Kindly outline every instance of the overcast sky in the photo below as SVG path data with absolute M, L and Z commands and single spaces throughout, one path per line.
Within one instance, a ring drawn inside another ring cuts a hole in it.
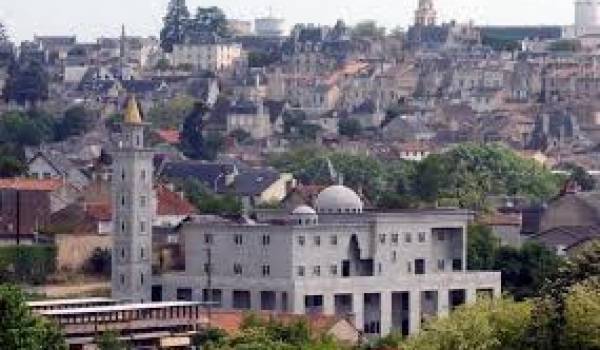
M 119 34 L 121 23 L 125 23 L 130 35 L 157 35 L 168 0 L 0 0 L 0 20 L 6 23 L 12 38 L 18 40 L 31 39 L 34 34 L 54 35 L 75 34 L 83 41 L 90 40 L 102 35 L 110 36 Z M 411 22 L 418 0 L 186 0 L 190 8 L 216 5 L 222 7 L 230 18 L 250 19 L 268 13 L 269 7 L 273 8 L 274 13 L 285 18 L 288 25 L 300 22 L 331 24 L 338 18 L 342 18 L 351 24 L 362 19 L 375 19 L 387 27 L 406 26 Z M 476 24 L 570 24 L 573 20 L 573 0 L 434 0 L 441 20 L 446 21 L 453 19 L 461 21 L 474 20 Z

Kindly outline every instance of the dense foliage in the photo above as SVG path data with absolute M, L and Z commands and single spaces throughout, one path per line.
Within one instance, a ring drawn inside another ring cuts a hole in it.
M 469 226 L 468 242 L 468 270 L 480 270 L 501 271 L 502 275 L 503 290 L 511 294 L 518 300 L 538 295 L 540 289 L 546 280 L 557 273 L 561 263 L 560 259 L 551 251 L 533 242 L 527 242 L 519 249 L 508 246 L 500 246 L 500 242 L 489 227 L 478 225 Z
M 161 102 L 154 105 L 148 112 L 148 122 L 155 128 L 179 129 L 186 117 L 193 111 L 195 103 L 193 98 L 186 96 L 177 96 L 167 102 Z
M 18 288 L 7 285 L 0 285 L 0 348 L 5 349 L 36 350 L 42 349 L 47 350 L 66 350 L 67 346 L 62 335 L 56 326 L 47 321 L 33 315 L 25 303 L 25 299 L 23 294 Z
M 228 215 L 239 215 L 242 211 L 242 204 L 239 199 L 232 195 L 226 194 L 222 195 L 216 194 L 212 191 L 205 188 L 202 184 L 197 181 L 191 180 L 187 180 L 182 185 L 183 192 L 185 193 L 188 200 L 203 214 Z
M 185 0 L 170 0 L 166 14 L 163 20 L 164 22 L 163 28 L 160 33 L 161 47 L 164 51 L 169 53 L 173 51 L 173 45 L 175 44 L 182 43 L 184 39 L 185 33 L 190 17 L 190 13 L 185 3 Z
M 445 318 L 434 320 L 424 326 L 424 330 L 416 336 L 407 340 L 399 349 L 432 350 L 478 349 L 483 350 L 528 350 L 532 349 L 565 350 L 571 349 L 586 350 L 598 349 L 600 345 L 600 319 L 598 315 L 600 308 L 600 243 L 592 243 L 570 259 L 557 276 L 548 279 L 541 290 L 540 296 L 523 302 L 515 302 L 509 299 L 499 300 L 481 300 L 476 305 L 462 307 Z
M 329 158 L 337 170 L 343 174 L 347 185 L 356 189 L 362 189 L 371 200 L 383 207 L 404 207 L 412 203 L 433 203 L 448 199 L 464 208 L 486 209 L 488 195 L 520 195 L 541 201 L 549 199 L 559 192 L 561 179 L 534 161 L 522 158 L 513 151 L 500 145 L 486 145 L 464 144 L 442 154 L 430 156 L 420 163 L 397 160 L 393 161 L 381 161 L 373 157 L 326 151 L 313 148 L 298 149 L 272 158 L 270 163 L 280 170 L 293 173 L 304 184 L 327 184 L 331 182 L 328 171 L 327 160 Z
M 327 336 L 312 333 L 306 321 L 302 320 L 286 323 L 278 322 L 272 319 L 266 320 L 253 315 L 247 315 L 238 334 L 231 336 L 227 336 L 224 332 L 217 330 L 210 330 L 203 334 L 201 334 L 194 339 L 194 344 L 204 349 L 217 350 L 249 349 L 272 350 L 340 350 L 343 348 Z
M 47 100 L 49 92 L 49 76 L 42 64 L 34 60 L 29 61 L 13 62 L 9 69 L 9 75 L 4 88 L 3 93 L 5 100 L 15 102 L 21 105 L 30 104 L 34 105 L 38 102 Z
M 56 248 L 52 246 L 43 246 L 37 245 L 35 246 L 8 246 L 0 247 L 0 283 L 22 283 L 41 284 L 45 282 L 50 274 L 55 273 L 56 261 Z

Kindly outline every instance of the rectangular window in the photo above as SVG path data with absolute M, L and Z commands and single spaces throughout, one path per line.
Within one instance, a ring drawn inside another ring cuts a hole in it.
M 452 264 L 453 271 L 462 271 L 463 269 L 462 263 L 462 259 L 453 259 Z
M 243 238 L 241 234 L 235 234 L 234 237 L 234 243 L 239 246 L 243 244 Z
M 265 246 L 270 245 L 270 235 L 263 235 L 262 238 L 262 244 Z
M 380 234 L 379 236 L 379 240 L 381 244 L 385 244 L 386 242 L 386 235 L 384 234 Z
M 321 267 L 319 266 L 314 266 L 313 271 L 313 275 L 316 276 L 320 276 L 321 274 Z
M 263 277 L 271 276 L 270 275 L 270 266 L 268 265 L 263 265 L 262 268 L 262 273 Z
M 141 273 L 140 278 L 140 284 L 143 285 L 144 285 L 144 275 L 145 274 Z
M 338 239 L 337 235 L 331 235 L 330 238 L 330 244 L 333 245 L 337 245 L 338 243 Z
M 406 233 L 404 234 L 405 242 L 407 243 L 411 243 L 412 241 L 412 237 L 411 233 Z
M 394 262 L 398 261 L 397 260 L 397 251 L 392 251 L 391 261 Z
M 204 273 L 208 274 L 209 273 L 211 272 L 211 264 L 207 263 L 204 263 L 203 267 Z
M 211 234 L 205 234 L 204 236 L 204 240 L 205 244 L 209 245 L 212 244 L 213 244 L 213 235 Z
M 314 236 L 314 242 L 315 246 L 320 246 L 321 244 L 321 237 L 319 236 Z
M 237 263 L 235 263 L 233 267 L 233 271 L 235 275 L 242 275 L 243 271 L 243 268 L 241 264 Z
M 305 267 L 303 266 L 298 266 L 297 269 L 297 275 L 300 277 L 304 277 L 305 275 Z
M 145 208 L 146 207 L 147 197 L 145 196 L 141 196 L 140 199 L 140 206 L 141 208 Z
M 399 241 L 399 235 L 397 234 L 392 234 L 391 237 L 391 243 L 395 245 L 397 245 Z
M 141 233 L 145 233 L 146 231 L 146 223 L 143 221 L 142 220 L 139 224 L 141 225 L 139 225 L 140 227 L 140 231 Z
M 298 236 L 298 243 L 300 246 L 304 246 L 305 244 L 305 237 L 303 236 Z
M 338 274 L 338 266 L 335 264 L 330 266 L 330 274 L 333 276 L 337 276 Z
M 438 271 L 444 271 L 445 269 L 445 260 L 443 259 L 438 259 L 437 266 L 438 264 Z
M 427 273 L 426 272 L 425 260 L 423 259 L 415 259 L 414 265 L 415 263 L 415 274 L 419 275 Z
M 440 241 L 444 241 L 446 239 L 445 234 L 445 232 L 443 231 L 438 231 L 437 234 L 437 239 Z
M 426 241 L 426 233 L 424 232 L 419 232 L 418 235 L 418 239 L 420 243 L 422 243 Z

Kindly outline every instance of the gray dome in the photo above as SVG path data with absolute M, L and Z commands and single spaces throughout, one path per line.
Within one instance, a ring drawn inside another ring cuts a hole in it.
M 292 211 L 292 215 L 315 215 L 317 214 L 315 210 L 312 208 L 306 205 L 301 205 Z
M 340 185 L 334 185 L 323 190 L 318 196 L 316 202 L 316 208 L 319 213 L 361 213 L 363 209 L 363 203 L 359 196 L 350 188 Z

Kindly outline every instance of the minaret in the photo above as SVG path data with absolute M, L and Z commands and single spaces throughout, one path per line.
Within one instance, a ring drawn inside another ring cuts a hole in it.
M 415 13 L 415 26 L 435 26 L 437 18 L 437 13 L 435 9 L 433 4 L 433 0 L 419 0 L 418 8 Z
M 139 303 L 150 302 L 152 277 L 151 263 L 152 243 L 152 227 L 154 212 L 155 195 L 153 188 L 153 155 L 152 151 L 144 147 L 144 133 L 145 125 L 142 120 L 139 108 L 135 97 L 131 96 L 128 101 L 122 126 L 122 139 L 118 146 L 114 158 L 112 182 L 113 198 L 113 221 L 114 225 L 112 267 L 112 297 L 116 299 Z
M 125 80 L 125 66 L 127 62 L 126 36 L 126 34 L 125 25 L 123 24 L 120 38 L 119 43 L 120 43 L 119 60 L 119 70 L 120 77 L 119 77 L 121 81 Z

